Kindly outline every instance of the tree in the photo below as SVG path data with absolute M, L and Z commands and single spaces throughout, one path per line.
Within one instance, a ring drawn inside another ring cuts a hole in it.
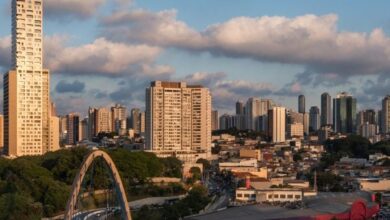
M 293 160 L 296 162 L 304 160 L 303 159 L 301 155 L 302 154 L 297 153 L 293 155 Z
M 196 163 L 201 163 L 203 165 L 203 169 L 205 170 L 209 170 L 211 167 L 211 165 L 209 161 L 205 159 L 201 158 L 197 160 Z

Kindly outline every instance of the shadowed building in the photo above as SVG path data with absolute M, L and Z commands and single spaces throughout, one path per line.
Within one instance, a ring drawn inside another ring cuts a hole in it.
M 335 132 L 344 133 L 352 133 L 355 131 L 356 127 L 356 99 L 354 98 L 350 95 L 344 92 L 339 94 L 338 94 L 336 98 L 333 100 L 334 112 L 334 126 Z

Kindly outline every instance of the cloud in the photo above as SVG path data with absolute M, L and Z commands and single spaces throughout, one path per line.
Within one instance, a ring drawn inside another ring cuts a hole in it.
M 169 75 L 175 71 L 172 67 L 165 65 L 156 65 L 155 60 L 160 54 L 162 49 L 158 47 L 150 46 L 143 44 L 135 44 L 117 43 L 109 41 L 104 38 L 99 38 L 91 43 L 74 47 L 66 47 L 67 37 L 53 36 L 45 38 L 45 48 L 46 54 L 45 65 L 53 72 L 66 74 L 81 75 L 121 76 L 140 74 L 150 76 Z
M 308 71 L 314 74 L 334 75 L 341 75 L 345 78 L 351 76 L 383 73 L 390 70 L 390 40 L 384 33 L 382 29 L 375 29 L 370 33 L 348 32 L 337 30 L 338 15 L 332 14 L 320 16 L 310 14 L 291 18 L 276 16 L 272 17 L 266 16 L 254 18 L 250 17 L 235 17 L 225 22 L 211 25 L 202 31 L 197 31 L 176 18 L 176 11 L 172 10 L 163 11 L 155 13 L 143 10 L 135 10 L 126 12 L 118 12 L 104 18 L 100 22 L 102 29 L 100 34 L 114 41 L 125 42 L 141 42 L 166 47 L 173 47 L 191 51 L 206 51 L 218 56 L 246 58 L 262 61 L 304 65 Z
M 0 37 L 0 67 L 1 67 L 6 70 L 10 69 L 11 63 L 11 37 L 9 36 L 5 36 L 7 37 Z
M 295 97 L 301 94 L 302 92 L 302 87 L 300 83 L 298 82 L 290 82 L 292 83 L 288 83 L 281 88 L 275 92 L 274 91 L 274 95 L 288 97 Z
M 202 35 L 195 30 L 190 28 L 183 22 L 176 19 L 177 10 L 165 10 L 156 13 L 141 9 L 138 9 L 130 11 L 115 11 L 111 16 L 104 17 L 99 21 L 102 28 L 102 35 L 109 39 L 119 41 L 142 42 L 153 45 L 182 47 L 184 48 L 191 47 L 192 43 L 197 45 L 191 48 L 195 49 L 200 46 L 196 44 L 203 44 Z
M 61 80 L 61 81 L 57 83 L 56 88 L 55 87 L 56 92 L 61 93 L 80 93 L 84 92 L 85 88 L 85 83 L 81 82 L 77 80 L 76 80 L 72 82 L 68 82 L 64 80 Z
M 253 96 L 256 97 L 260 97 L 271 96 L 276 90 L 275 86 L 268 83 L 251 82 L 243 80 L 227 80 L 227 74 L 222 72 L 210 73 L 202 72 L 198 72 L 186 76 L 183 80 L 189 83 L 194 84 L 199 84 L 209 88 L 212 94 L 213 100 L 213 107 L 219 109 L 226 110 L 230 110 L 236 101 L 240 99 L 246 99 Z
M 353 90 L 356 95 L 358 102 L 361 106 L 365 108 L 370 107 L 380 107 L 381 101 L 386 95 L 390 95 L 390 74 L 388 73 L 384 73 L 373 79 L 368 79 L 362 82 L 361 81 L 362 86 L 358 88 L 353 87 L 351 90 Z
M 73 19 L 84 20 L 89 18 L 94 15 L 97 11 L 107 0 L 45 0 L 44 5 L 45 16 L 51 19 L 62 20 L 68 20 Z

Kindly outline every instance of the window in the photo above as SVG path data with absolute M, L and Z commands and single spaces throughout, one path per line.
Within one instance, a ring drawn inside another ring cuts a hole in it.
M 285 199 L 286 197 L 286 195 L 285 194 L 281 194 L 280 197 L 281 199 Z
M 295 195 L 295 199 L 300 199 L 302 197 L 299 195 Z
M 242 196 L 242 194 L 237 194 L 237 197 L 241 198 Z
M 272 199 L 272 194 L 269 194 L 268 197 L 268 199 Z
M 291 194 L 287 196 L 290 200 L 291 199 L 293 198 L 293 195 Z

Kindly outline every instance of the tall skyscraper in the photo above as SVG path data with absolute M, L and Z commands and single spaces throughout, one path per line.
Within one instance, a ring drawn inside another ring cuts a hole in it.
M 184 82 L 166 82 L 156 81 L 151 83 L 150 87 L 146 89 L 146 148 L 161 155 L 161 153 L 184 152 L 209 152 L 211 147 L 211 96 L 208 88 L 192 85 L 188 85 Z
M 272 109 L 274 105 L 273 101 L 268 99 L 260 99 L 252 97 L 248 99 L 248 100 L 245 107 L 245 111 L 246 125 L 247 129 L 249 129 L 257 131 L 267 131 L 268 127 L 268 110 Z M 263 120 L 260 120 L 260 116 L 261 118 Z
M 79 133 L 80 132 L 79 129 L 80 118 L 79 114 L 75 113 L 71 113 L 66 116 L 67 122 L 67 131 L 66 140 L 66 144 L 71 145 L 75 145 L 80 140 Z
M 360 126 L 367 124 L 370 124 L 377 125 L 376 111 L 372 109 L 367 109 L 369 110 L 364 110 L 359 112 L 357 115 L 357 125 Z
M 338 94 L 336 98 L 333 100 L 333 104 L 334 118 L 333 116 L 334 124 L 334 128 L 336 132 L 345 133 L 353 133 L 356 129 L 356 99 L 352 97 L 352 96 L 345 92 Z
M 244 113 L 244 106 L 242 102 L 241 101 L 237 101 L 236 104 L 236 115 L 243 115 Z
M 223 114 L 219 119 L 219 123 L 221 131 L 222 130 L 227 130 L 234 127 L 233 121 L 233 117 L 231 115 L 227 114 Z
M 387 95 L 382 101 L 382 133 L 384 133 L 386 134 L 390 132 L 390 95 Z
M 268 111 L 268 131 L 269 135 L 272 139 L 272 142 L 277 143 L 285 142 L 286 124 L 286 109 L 283 107 L 273 107 L 272 109 Z
M 331 100 L 331 96 L 327 93 L 323 93 L 321 96 L 321 126 L 332 125 L 332 115 Z
M 127 109 L 126 107 L 119 104 L 117 104 L 113 107 L 111 107 L 111 114 L 112 120 L 111 118 L 112 126 L 112 131 L 115 131 L 117 134 L 122 135 L 125 133 L 126 133 L 127 123 Z
M 316 106 L 311 106 L 309 114 L 310 114 L 309 125 L 311 126 L 309 126 L 312 131 L 316 131 L 319 130 L 320 126 L 320 111 L 318 107 Z
M 141 114 L 141 110 L 138 108 L 132 108 L 130 114 L 130 128 L 133 129 L 135 134 L 140 134 L 141 130 L 141 118 L 140 120 Z
M 306 113 L 305 104 L 305 96 L 303 95 L 299 95 L 298 100 L 298 112 L 303 114 Z
M 16 0 L 12 0 L 12 69 L 4 75 L 4 137 L 5 153 L 10 156 L 39 155 L 51 150 L 50 126 L 54 125 L 51 121 L 51 110 L 49 92 L 50 91 L 49 80 L 50 75 L 48 70 L 43 69 L 43 34 L 42 30 L 43 24 L 43 13 L 42 0 L 26 1 Z
M 212 131 L 219 130 L 219 115 L 217 110 L 213 110 L 212 112 L 211 121 Z

